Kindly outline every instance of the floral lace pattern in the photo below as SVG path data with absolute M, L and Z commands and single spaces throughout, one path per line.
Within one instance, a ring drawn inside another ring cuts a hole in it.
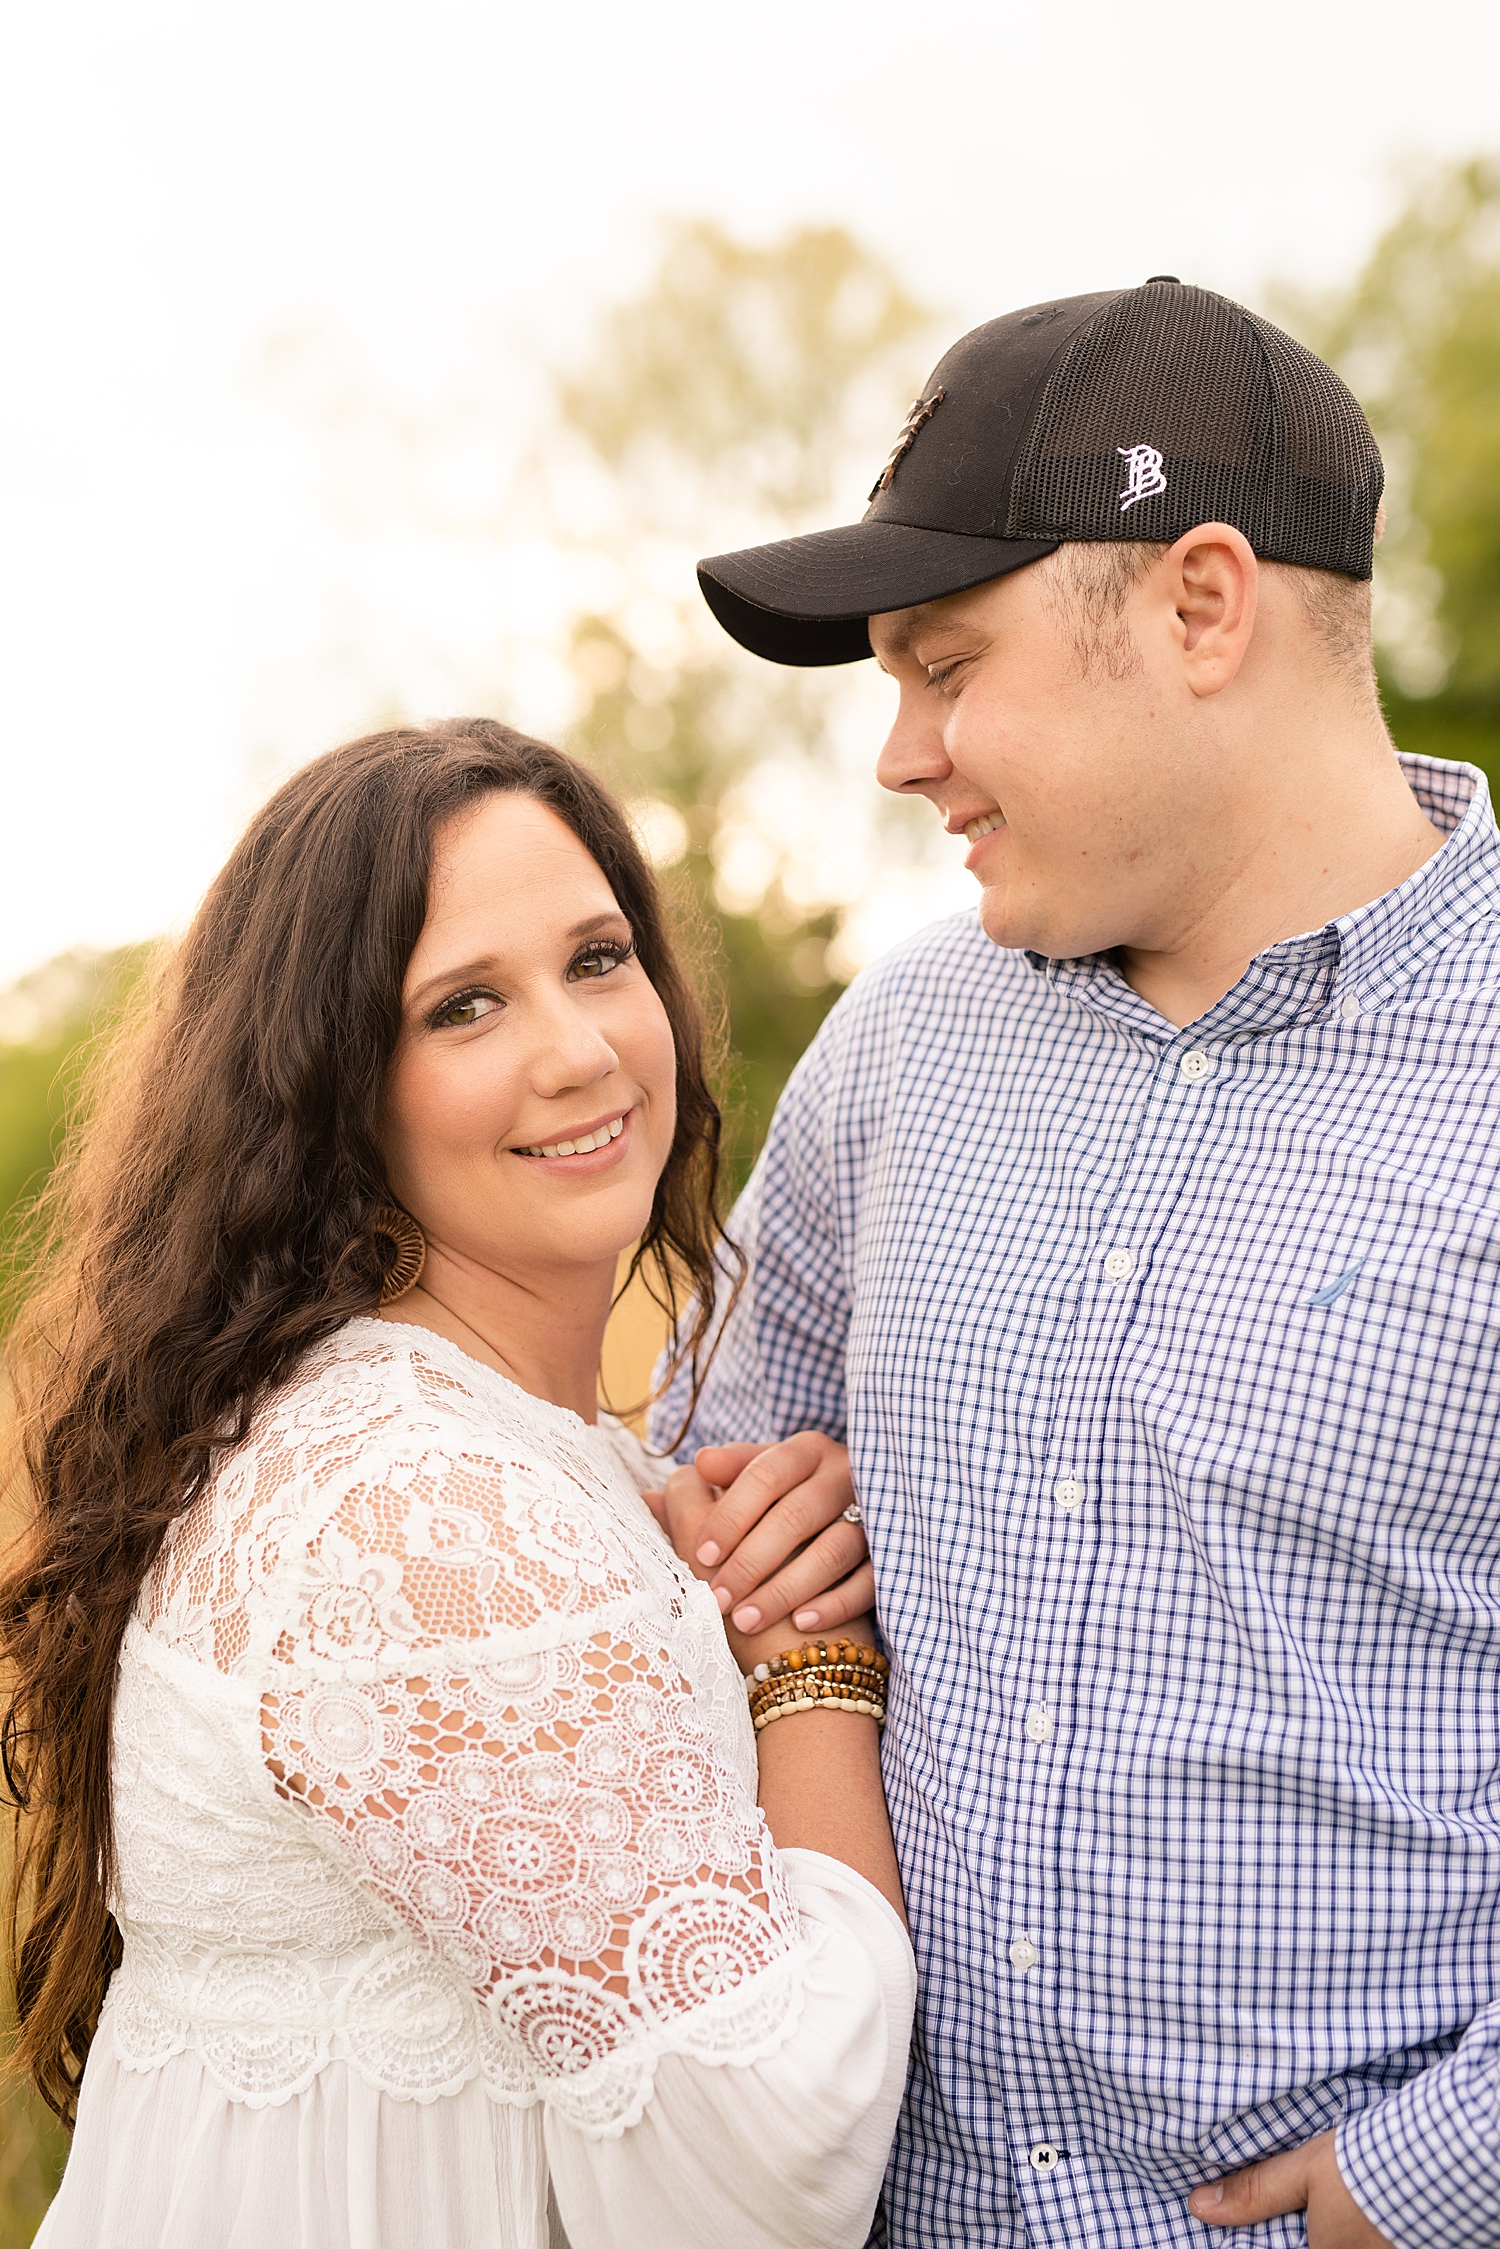
M 617 2132 L 641 2113 L 659 2054 L 675 2050 L 714 2064 L 759 2060 L 791 2033 L 797 2009 L 796 1915 L 755 1802 L 754 1735 L 712 1598 L 678 1565 L 638 1497 L 650 1469 L 627 1435 L 544 1406 L 424 1331 L 359 1320 L 311 1355 L 294 1383 L 271 1399 L 164 1548 L 126 1645 L 116 1715 L 117 1902 L 127 1948 L 108 2003 L 116 2052 L 143 2069 L 190 2045 L 233 2097 L 258 2104 L 288 2099 L 336 2055 L 395 2097 L 432 2100 L 478 2076 L 501 2101 L 547 2099 L 587 2132 Z

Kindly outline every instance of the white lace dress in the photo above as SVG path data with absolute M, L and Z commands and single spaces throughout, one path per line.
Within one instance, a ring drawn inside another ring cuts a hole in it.
M 360 1319 L 312 1353 L 179 1524 L 144 1591 L 123 1648 L 115 1718 L 116 1910 L 125 1944 L 86 2071 L 68 2172 L 38 2240 L 53 2249 L 530 2249 L 565 2240 L 575 2249 L 859 2249 L 865 2238 L 904 2081 L 913 1991 L 912 1953 L 897 1915 L 857 1873 L 814 1852 L 774 1850 L 757 1806 L 754 1734 L 712 1597 L 678 1565 L 638 1496 L 652 1474 L 632 1437 L 537 1401 L 425 1330 Z

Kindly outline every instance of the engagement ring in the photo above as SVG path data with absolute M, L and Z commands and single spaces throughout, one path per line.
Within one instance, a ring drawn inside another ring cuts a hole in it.
M 843 1512 L 843 1519 L 856 1524 L 862 1523 L 862 1512 L 859 1502 L 855 1499 Z

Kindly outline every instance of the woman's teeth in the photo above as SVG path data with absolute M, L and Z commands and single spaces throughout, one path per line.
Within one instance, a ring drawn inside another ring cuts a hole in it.
M 1003 827 L 1005 823 L 1002 814 L 996 813 L 981 816 L 966 823 L 964 830 L 965 837 L 971 845 L 982 837 Z
M 592 1132 L 574 1140 L 563 1140 L 555 1144 L 521 1148 L 516 1152 L 535 1157 L 552 1158 L 590 1152 L 606 1145 L 622 1133 L 624 1119 L 621 1115 Z

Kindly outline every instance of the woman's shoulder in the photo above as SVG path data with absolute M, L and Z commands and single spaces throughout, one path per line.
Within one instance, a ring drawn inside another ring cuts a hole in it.
M 530 1395 L 435 1332 L 411 1324 L 359 1316 L 308 1349 L 288 1378 L 262 1401 L 254 1418 L 250 1440 L 291 1435 L 305 1444 L 359 1445 L 375 1450 L 417 1428 L 484 1429 L 545 1452 L 553 1448 L 560 1418 L 557 1410 Z
M 486 1660 L 601 1630 L 637 1606 L 652 1576 L 657 1534 L 620 1452 L 573 1416 L 529 1395 L 427 1330 L 364 1318 L 311 1348 L 291 1379 L 262 1404 L 244 1445 L 227 1454 L 199 1508 L 179 1528 L 180 1568 L 166 1576 L 235 1585 L 249 1627 L 242 1664 L 370 1677 L 476 1659 L 478 1642 Z
M 677 1464 L 672 1458 L 652 1452 L 631 1426 L 610 1413 L 601 1411 L 597 1425 L 597 1440 L 605 1455 L 632 1489 L 639 1493 L 658 1490 Z

